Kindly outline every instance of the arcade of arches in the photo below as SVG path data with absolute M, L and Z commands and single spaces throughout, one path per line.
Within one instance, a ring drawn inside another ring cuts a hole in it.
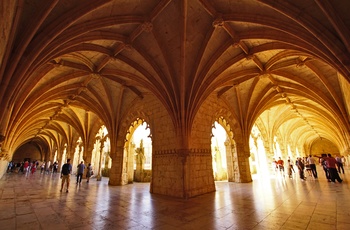
M 313 0 L 280 1 L 260 0 L 223 1 L 219 0 L 156 0 L 140 1 L 100 0 L 92 1 L 70 0 L 41 1 L 5 0 L 0 3 L 1 26 L 0 53 L 0 176 L 5 175 L 8 161 L 21 161 L 25 159 L 63 163 L 68 158 L 72 159 L 73 168 L 82 160 L 93 165 L 97 180 L 108 179 L 110 185 L 126 185 L 137 181 L 150 182 L 150 193 L 186 198 L 215 191 L 215 179 L 231 182 L 252 182 L 252 176 L 270 173 L 272 159 L 331 153 L 348 157 L 350 153 L 350 26 L 349 5 L 347 1 Z

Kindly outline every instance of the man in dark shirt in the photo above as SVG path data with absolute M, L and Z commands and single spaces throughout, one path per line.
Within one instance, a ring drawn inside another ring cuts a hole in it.
M 61 175 L 62 182 L 61 184 L 61 188 L 60 192 L 62 192 L 65 182 L 67 182 L 67 186 L 66 190 L 67 194 L 69 190 L 70 179 L 70 175 L 72 171 L 72 167 L 70 163 L 70 159 L 67 159 L 67 163 L 62 166 Z

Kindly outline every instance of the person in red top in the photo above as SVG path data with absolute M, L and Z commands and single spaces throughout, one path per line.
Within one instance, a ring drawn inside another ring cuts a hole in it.
M 329 153 L 327 158 L 325 158 L 326 162 L 326 165 L 329 171 L 331 181 L 334 182 L 335 182 L 336 179 L 339 183 L 342 183 L 342 179 L 339 176 L 336 166 L 336 159 L 331 156 Z
M 29 168 L 29 162 L 27 161 L 26 160 L 23 166 L 23 170 L 24 168 L 23 173 L 27 173 Z
M 279 159 L 277 162 L 278 168 L 279 166 L 280 171 L 283 171 L 284 173 L 284 162 L 281 158 L 280 156 Z

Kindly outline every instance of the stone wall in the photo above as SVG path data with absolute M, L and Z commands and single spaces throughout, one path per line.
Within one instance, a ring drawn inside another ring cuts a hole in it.
M 238 137 L 241 148 L 237 151 L 232 151 L 234 155 L 231 159 L 231 163 L 233 175 L 233 180 L 237 182 L 247 182 L 251 181 L 248 158 L 249 154 L 242 146 L 242 132 L 239 128 L 238 123 L 233 115 L 220 100 L 213 96 L 209 98 L 200 108 L 193 120 L 187 136 L 178 136 L 172 120 L 167 111 L 156 99 L 150 97 L 134 104 L 132 108 L 122 121 L 120 131 L 118 134 L 117 147 L 118 151 L 112 155 L 113 161 L 109 183 L 113 185 L 122 185 L 128 183 L 127 157 L 125 157 L 124 144 L 126 133 L 132 122 L 137 118 L 144 119 L 150 126 L 152 138 L 152 174 L 150 191 L 153 193 L 183 198 L 187 198 L 215 191 L 215 187 L 212 164 L 211 143 L 212 126 L 215 120 L 222 116 L 226 118 L 233 130 L 228 131 L 231 138 Z M 232 141 L 231 146 L 236 147 L 235 141 Z
M 154 151 L 153 159 L 152 172 L 152 177 L 151 192 L 153 193 L 167 195 L 177 197 L 184 197 L 184 177 L 183 158 L 180 153 L 174 150 L 172 151 Z

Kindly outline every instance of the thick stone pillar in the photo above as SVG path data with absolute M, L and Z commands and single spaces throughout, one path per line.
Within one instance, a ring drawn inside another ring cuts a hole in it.
M 207 193 L 215 191 L 215 186 L 212 168 L 212 158 L 210 149 L 206 150 L 194 150 L 182 149 L 180 150 L 156 151 L 153 157 L 153 164 L 151 188 L 151 192 L 154 193 L 183 198 L 188 198 Z
M 213 176 L 212 160 L 211 149 L 191 149 L 189 153 L 185 162 L 186 171 L 185 172 L 185 179 L 189 182 L 185 188 L 184 195 L 185 193 L 185 198 L 193 197 L 195 196 L 204 194 L 215 191 L 214 174 Z
M 92 153 L 93 149 L 91 148 L 89 148 L 85 150 L 83 155 L 83 159 L 86 166 L 90 163 L 92 163 Z
M 112 148 L 111 151 L 110 155 L 112 159 L 112 166 L 110 171 L 109 180 L 109 185 L 119 186 L 120 185 L 124 185 L 128 184 L 128 175 L 126 166 L 127 162 L 123 162 L 123 154 L 124 148 L 122 147 L 118 147 L 116 152 L 113 152 Z
M 152 174 L 151 187 L 150 191 L 153 193 L 160 194 L 177 197 L 185 197 L 184 190 L 184 167 L 185 156 L 178 151 L 174 150 L 164 150 L 162 151 L 154 151 L 152 165 Z
M 241 182 L 245 183 L 247 182 L 251 182 L 252 180 L 250 169 L 249 158 L 250 157 L 249 146 L 246 146 L 242 144 L 237 144 L 236 147 L 237 151 L 237 155 L 239 167 L 239 178 L 237 182 Z

